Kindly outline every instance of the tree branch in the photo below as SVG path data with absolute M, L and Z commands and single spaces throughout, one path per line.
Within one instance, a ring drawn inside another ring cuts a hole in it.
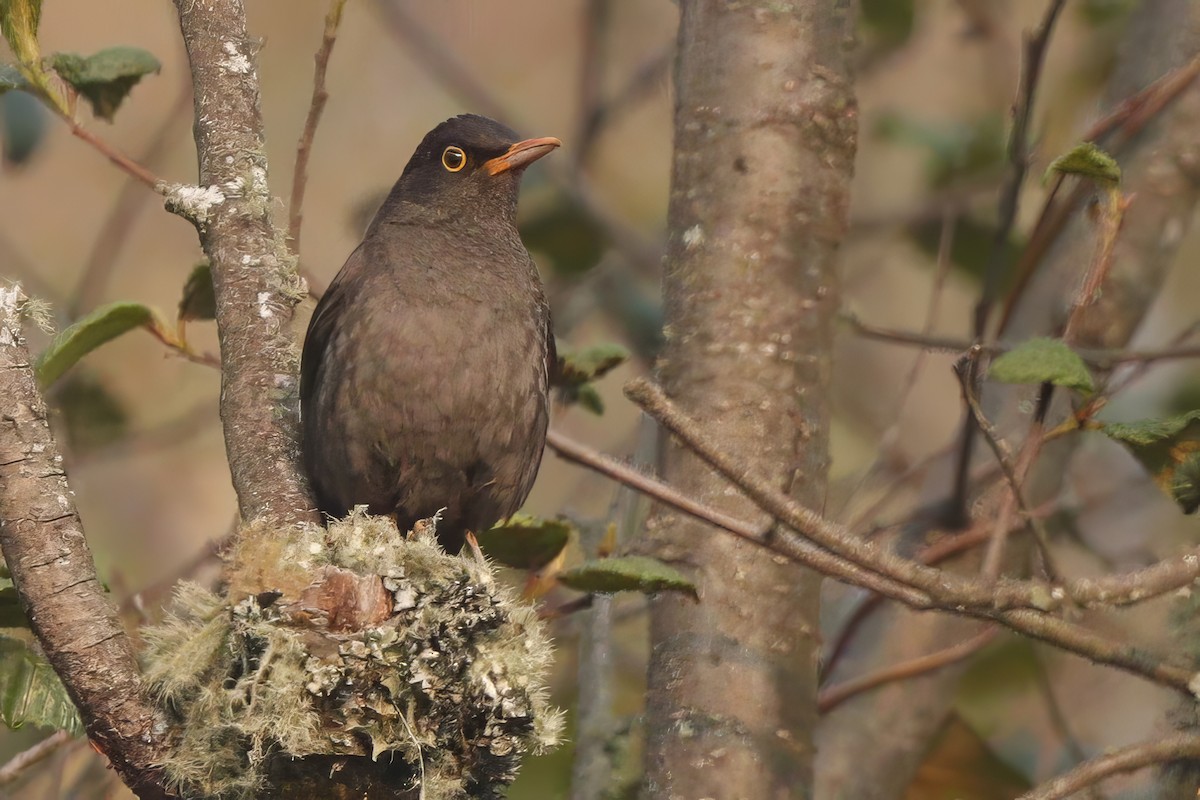
M 1018 800 L 1061 800 L 1098 783 L 1108 777 L 1174 761 L 1189 759 L 1200 759 L 1200 735 L 1190 734 L 1176 734 L 1166 738 L 1142 743 L 1111 751 L 1100 757 L 1090 760 L 1021 796 Z
M 289 329 L 294 307 L 303 292 L 284 238 L 272 220 L 255 58 L 257 45 L 247 38 L 242 0 L 213 0 L 203 3 L 175 0 L 195 84 L 195 132 L 205 204 L 190 214 L 212 266 L 222 358 L 222 419 L 233 482 L 243 520 L 262 519 L 280 527 L 303 521 L 318 521 L 298 466 L 297 348 Z
M 78 708 L 94 746 L 107 757 L 129 786 L 142 798 L 168 797 L 159 784 L 158 765 L 166 751 L 162 735 L 166 724 L 143 691 L 136 658 L 115 610 L 100 584 L 62 466 L 62 458 L 47 423 L 46 412 L 21 333 L 20 310 L 24 297 L 19 288 L 0 290 L 0 397 L 5 398 L 0 424 L 0 546 L 35 635 Z

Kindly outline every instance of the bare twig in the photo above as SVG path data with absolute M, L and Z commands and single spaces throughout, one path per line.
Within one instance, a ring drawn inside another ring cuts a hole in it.
M 1032 653 L 1035 679 L 1049 718 L 1051 725 L 1061 740 L 1070 759 L 1077 765 L 1087 761 L 1087 756 L 1077 738 L 1071 730 L 1064 710 L 1055 693 L 1047 665 L 1039 652 L 1040 648 L 1034 647 Z M 1086 792 L 1088 800 L 1098 800 L 1098 793 L 1093 790 Z
M 999 202 L 999 218 L 995 236 L 985 269 L 983 288 L 974 312 L 973 337 L 977 345 L 987 340 L 989 320 L 999 286 L 1006 245 L 1015 224 L 1019 204 L 1020 192 L 1028 167 L 1029 155 L 1028 137 L 1033 108 L 1047 44 L 1066 0 L 1051 0 L 1037 32 L 1025 39 L 1024 56 L 1007 151 L 1009 164 Z M 977 433 L 975 415 L 967 413 L 960 433 L 960 447 L 955 471 L 954 492 L 947 520 L 953 526 L 964 527 L 966 523 L 969 485 L 968 475 Z
M 849 532 L 791 499 L 716 447 L 697 430 L 695 423 L 671 403 L 659 389 L 643 379 L 629 383 L 625 392 L 697 455 L 769 514 L 804 535 L 802 540 L 785 530 L 777 531 L 769 546 L 792 559 L 798 542 L 811 542 L 835 555 L 832 561 L 843 574 L 849 575 L 848 564 L 890 579 L 885 594 L 901 586 L 925 596 L 928 606 L 895 596 L 914 608 L 938 608 L 962 615 L 993 620 L 1036 639 L 1046 641 L 1098 663 L 1107 664 L 1144 677 L 1191 696 L 1192 671 L 1127 644 L 1108 640 L 1079 625 L 1051 616 L 1046 610 L 1059 606 L 1065 599 L 1076 599 L 1072 591 L 1095 591 L 1098 584 L 1110 582 L 1120 587 L 1123 599 L 1143 600 L 1142 587 L 1131 589 L 1128 575 L 1094 581 L 1077 581 L 1067 588 L 1050 588 L 1043 584 L 1002 579 L 990 586 L 898 557 L 852 537 Z M 1200 559 L 1193 552 L 1182 559 L 1187 566 L 1172 571 L 1172 580 L 1200 569 Z M 865 588 L 876 588 L 842 577 Z M 817 569 L 815 558 L 805 562 Z
M 101 137 L 85 128 L 74 118 L 60 111 L 60 117 L 67 125 L 71 133 L 94 148 L 116 166 L 145 186 L 159 192 L 164 183 L 159 177 L 118 150 Z
M 293 253 L 300 253 L 300 239 L 303 216 L 302 211 L 307 179 L 307 169 L 315 134 L 328 98 L 325 83 L 327 67 L 335 43 L 343 12 L 347 0 L 332 0 L 326 16 L 322 41 L 314 57 L 315 62 L 312 99 L 301 136 L 298 143 L 289 208 L 289 237 Z
M 0 397 L 5 397 L 0 435 L 0 549 L 10 570 L 24 608 L 31 609 L 30 625 L 80 713 L 94 746 L 108 758 L 130 787 L 143 798 L 166 798 L 158 766 L 167 752 L 161 733 L 167 725 L 144 692 L 132 648 L 116 612 L 100 584 L 62 466 L 62 458 L 46 422 L 46 406 L 38 390 L 20 326 L 20 307 L 24 297 L 19 288 L 0 291 Z
M 105 290 L 122 247 L 127 241 L 130 227 L 150 197 L 144 190 L 141 179 L 137 175 L 129 174 L 101 227 L 91 249 L 68 309 L 71 318 L 76 319 L 94 308 Z M 191 101 L 191 85 L 189 76 L 138 159 L 138 163 L 153 164 L 158 161 L 179 132 L 181 124 L 187 121 L 186 111 Z
M 926 350 L 922 349 L 913 360 L 908 370 L 901 388 L 890 423 L 881 435 L 873 463 L 865 470 L 854 488 L 849 494 L 851 498 L 859 494 L 881 467 L 890 460 L 899 439 L 903 417 L 916 385 L 925 361 Z M 921 332 L 922 337 L 930 336 L 935 323 L 945 281 L 951 266 L 950 254 L 953 243 L 956 215 L 947 209 L 943 217 L 936 260 L 936 270 Z
M 900 663 L 891 665 L 864 675 L 832 685 L 820 691 L 817 702 L 820 713 L 826 714 L 853 697 L 885 684 L 921 676 L 969 658 L 995 639 L 998 632 L 997 627 L 987 627 L 979 634 L 957 645 Z
M 921 593 L 895 583 L 795 537 L 775 537 L 745 521 L 737 519 L 704 505 L 661 482 L 573 440 L 552 429 L 547 435 L 547 446 L 563 459 L 584 466 L 634 489 L 676 510 L 701 520 L 765 548 L 780 552 L 825 574 L 859 585 L 865 585 L 883 595 L 925 608 L 929 598 Z
M 601 83 L 606 62 L 605 55 L 605 40 L 610 26 L 611 14 L 611 0 L 586 0 L 582 22 L 578 100 L 579 106 L 576 138 L 580 145 L 573 150 L 573 162 L 577 168 L 587 157 L 589 150 L 585 143 L 590 144 L 592 140 L 588 138 L 588 126 L 602 103 L 601 94 Z
M 1039 517 L 1033 513 L 1023 487 L 1025 479 L 1035 459 L 1042 440 L 1042 424 L 1035 420 L 1015 463 L 998 433 L 987 418 L 974 391 L 974 383 L 969 374 L 973 361 L 969 356 L 966 362 L 961 362 L 955 371 L 960 381 L 965 401 L 979 428 L 1002 470 L 1009 487 L 1009 497 L 1002 505 L 985 558 L 982 572 L 987 579 L 994 580 L 999 574 L 1004 544 L 1009 530 L 1012 504 L 1017 505 L 1031 528 L 1048 576 L 1055 583 L 1061 582 L 1062 576 L 1055 564 L 1049 544 L 1049 535 Z
M 589 117 L 585 120 L 578 144 L 579 152 L 588 153 L 602 131 L 622 112 L 633 107 L 636 101 L 648 94 L 651 89 L 659 84 L 667 77 L 675 49 L 673 41 L 651 57 L 637 69 L 625 85 L 612 96 L 608 101 L 600 103 L 593 108 Z
M 15 755 L 0 767 L 0 788 L 12 783 L 23 776 L 29 768 L 49 757 L 74 741 L 70 734 L 65 731 L 57 731 L 31 747 Z
M 1169 736 L 1114 750 L 1084 763 L 1062 775 L 1022 795 L 1018 800 L 1063 800 L 1109 777 L 1179 760 L 1200 758 L 1200 736 L 1193 734 L 1174 734 Z

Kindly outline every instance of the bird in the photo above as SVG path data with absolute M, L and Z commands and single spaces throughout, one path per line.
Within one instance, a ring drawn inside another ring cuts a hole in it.
M 439 123 L 422 140 L 354 250 L 318 302 L 307 329 L 301 355 L 300 406 L 303 464 L 319 511 L 333 519 L 365 504 L 369 513 L 393 516 L 401 531 L 437 514 L 437 539 L 448 553 L 461 549 L 467 532 L 481 533 L 519 509 L 531 490 L 544 450 L 549 414 L 549 389 L 556 358 L 549 308 L 539 273 L 517 230 L 516 215 L 521 176 L 528 166 L 562 145 L 555 137 L 523 139 L 499 121 L 467 113 Z

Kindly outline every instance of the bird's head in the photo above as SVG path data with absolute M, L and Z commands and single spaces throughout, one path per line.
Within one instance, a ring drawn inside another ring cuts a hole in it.
M 547 137 L 522 140 L 512 129 L 486 117 L 468 114 L 452 118 L 438 125 L 426 135 L 408 162 L 385 207 L 403 216 L 434 217 L 453 219 L 467 214 L 481 218 L 502 219 L 510 223 L 514 221 L 520 177 L 526 167 L 562 144 L 557 138 Z

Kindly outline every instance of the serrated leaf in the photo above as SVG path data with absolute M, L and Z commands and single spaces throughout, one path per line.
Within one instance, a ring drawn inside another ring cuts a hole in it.
M 36 653 L 23 641 L 0 634 L 0 720 L 10 728 L 19 728 L 25 724 L 70 732 L 74 736 L 82 735 L 83 727 L 77 711 L 60 680 L 43 657 Z
M 116 302 L 98 309 L 59 333 L 37 360 L 36 371 L 41 388 L 45 389 L 53 384 L 72 366 L 88 353 L 109 341 L 133 329 L 153 324 L 156 314 L 148 307 L 140 303 Z
M 178 310 L 178 321 L 213 320 L 216 312 L 215 297 L 210 263 L 206 259 L 194 267 L 185 284 Z
M 1046 180 L 1055 173 L 1085 177 L 1106 184 L 1118 184 L 1121 177 L 1121 170 L 1116 160 L 1106 152 L 1091 142 L 1083 142 L 1050 163 L 1045 175 Z
M 1154 478 L 1156 484 L 1178 503 L 1186 515 L 1200 510 L 1200 409 L 1170 418 L 1142 420 L 1130 423 L 1106 423 L 1099 428 L 1104 434 L 1125 445 Z
M 508 519 L 477 536 L 480 546 L 488 557 L 506 566 L 526 570 L 538 569 L 549 563 L 564 550 L 575 527 L 564 519 L 544 519 L 525 514 L 516 514 Z
M 698 599 L 698 595 L 694 584 L 678 571 L 658 560 L 642 556 L 624 556 L 588 561 L 562 573 L 557 577 L 561 583 L 571 588 L 586 592 L 611 593 L 622 591 L 635 591 L 648 594 L 664 591 L 678 591 Z
M 0 28 L 17 58 L 30 65 L 40 57 L 37 41 L 37 33 L 40 21 L 41 0 L 0 0 Z
M 1033 384 L 1050 383 L 1084 392 L 1094 392 L 1094 382 L 1083 360 L 1060 339 L 1036 338 L 1024 342 L 998 357 L 991 364 L 988 377 L 997 382 L 1013 384 Z
M 161 65 L 157 58 L 143 49 L 124 46 L 107 48 L 87 57 L 71 53 L 56 53 L 49 60 L 57 73 L 89 101 L 95 115 L 111 122 L 116 111 L 133 87 L 147 74 L 160 72 Z

